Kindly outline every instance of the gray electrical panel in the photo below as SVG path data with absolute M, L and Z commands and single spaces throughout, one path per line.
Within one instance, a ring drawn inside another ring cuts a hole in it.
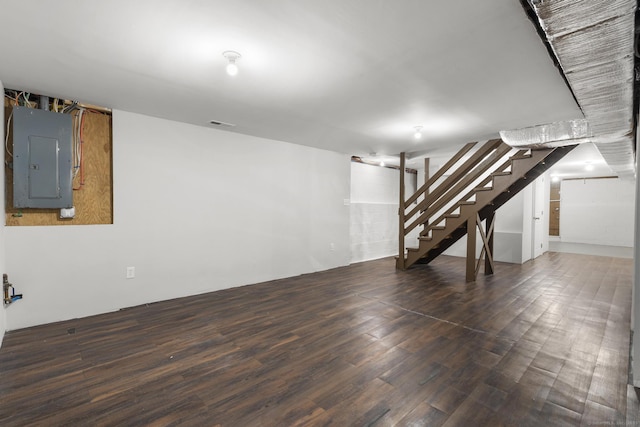
M 15 208 L 69 208 L 73 206 L 72 193 L 72 121 L 71 115 L 23 107 L 13 107 L 13 202 Z

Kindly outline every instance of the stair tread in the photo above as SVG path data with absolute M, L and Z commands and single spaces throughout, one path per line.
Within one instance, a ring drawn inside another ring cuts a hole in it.
M 438 221 L 445 225 L 431 226 L 427 223 L 422 231 L 423 235 L 418 235 L 419 248 L 408 248 L 407 263 L 401 265 L 408 267 L 412 264 L 417 262 L 418 257 L 427 263 L 434 259 L 455 242 L 467 233 L 468 221 L 462 221 L 463 218 L 481 211 L 486 206 L 493 205 L 493 209 L 502 205 L 525 187 L 528 181 L 534 179 L 555 163 L 574 147 L 535 151 L 510 157 L 513 163 L 506 163 L 482 181 L 477 182 L 475 189 L 475 196 L 469 197 L 472 193 L 466 196 L 477 200 L 468 200 L 458 201 L 449 212 L 460 212 L 442 214 Z M 508 176 L 508 178 L 493 181 L 492 177 Z M 510 170 L 504 170 L 508 164 L 511 164 Z M 526 160 L 517 164 L 515 160 Z M 438 231 L 438 233 L 428 233 L 431 231 Z M 554 154 L 557 150 L 558 154 Z

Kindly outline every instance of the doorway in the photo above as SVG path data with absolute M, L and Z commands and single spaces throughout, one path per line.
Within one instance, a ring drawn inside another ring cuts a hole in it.
M 549 235 L 560 237 L 560 203 L 561 181 L 559 180 L 555 183 L 552 179 L 550 186 L 550 194 L 549 217 Z

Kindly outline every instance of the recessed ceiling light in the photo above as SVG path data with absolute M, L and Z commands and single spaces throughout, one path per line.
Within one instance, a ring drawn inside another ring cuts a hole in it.
M 233 76 L 237 75 L 238 71 L 238 67 L 236 61 L 241 58 L 241 54 L 235 51 L 224 51 L 223 56 L 229 61 L 226 67 L 226 71 L 228 75 Z
M 415 126 L 415 130 L 414 137 L 417 141 L 418 140 L 422 138 L 422 126 Z

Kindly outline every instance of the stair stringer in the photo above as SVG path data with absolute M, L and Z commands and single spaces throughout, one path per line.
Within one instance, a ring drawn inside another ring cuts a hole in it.
M 472 215 L 479 214 L 481 220 L 486 219 L 488 215 L 496 210 L 517 194 L 551 167 L 578 145 L 572 145 L 553 149 L 532 150 L 532 157 L 523 159 L 519 158 L 514 160 L 511 174 L 497 174 L 493 176 L 493 189 L 489 191 L 482 191 L 476 192 L 476 204 L 464 204 L 460 206 L 460 216 L 446 219 L 445 228 L 441 230 L 433 230 L 431 238 L 421 238 L 419 248 L 408 248 L 405 264 L 405 269 L 415 263 L 427 264 L 444 252 L 467 233 L 467 221 Z

